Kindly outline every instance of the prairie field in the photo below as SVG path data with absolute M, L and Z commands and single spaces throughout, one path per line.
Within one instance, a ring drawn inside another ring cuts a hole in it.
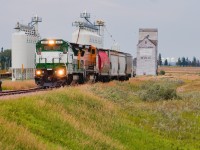
M 197 72 L 192 73 L 172 74 L 165 70 L 167 75 L 152 77 L 154 76 L 144 76 L 132 78 L 128 81 L 121 82 L 119 81 L 113 81 L 106 83 L 87 84 L 69 87 L 66 87 L 44 92 L 39 92 L 35 94 L 16 96 L 8 98 L 0 98 L 0 149 L 48 149 L 92 149 L 149 150 L 173 150 L 181 149 L 196 150 L 200 149 L 200 77 Z M 26 83 L 26 87 L 34 84 L 21 81 L 20 84 Z
M 169 66 L 160 66 L 162 67 L 158 67 L 158 71 L 163 70 L 168 74 L 174 75 L 181 74 L 198 74 L 199 76 L 200 72 L 200 67 L 183 67 L 171 66 L 167 67 Z

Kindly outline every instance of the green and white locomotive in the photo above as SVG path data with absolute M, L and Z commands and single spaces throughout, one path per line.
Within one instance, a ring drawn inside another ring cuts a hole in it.
M 46 87 L 53 86 L 58 86 L 63 85 L 66 83 L 67 77 L 67 67 L 66 65 L 68 61 L 67 58 L 67 51 L 69 44 L 66 42 L 62 40 L 49 40 L 45 39 L 38 42 L 37 41 L 36 48 L 36 52 L 35 63 L 36 67 L 35 76 L 35 80 L 36 84 Z

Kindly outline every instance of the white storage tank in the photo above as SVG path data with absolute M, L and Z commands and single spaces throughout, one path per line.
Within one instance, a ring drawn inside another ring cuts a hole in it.
M 40 36 L 38 32 L 38 22 L 42 22 L 41 18 L 37 17 L 33 17 L 31 23 L 30 23 L 27 25 L 23 25 L 18 22 L 15 28 L 14 27 L 15 31 L 12 35 L 12 80 L 25 79 L 30 79 L 34 78 L 34 70 L 35 64 L 34 66 L 35 52 L 35 47 L 36 43 L 40 38 Z

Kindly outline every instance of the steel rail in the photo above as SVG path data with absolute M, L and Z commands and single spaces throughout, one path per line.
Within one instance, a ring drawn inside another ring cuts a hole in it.
M 47 90 L 39 87 L 35 88 L 33 88 L 20 90 L 16 90 L 2 91 L 0 93 L 0 97 L 3 96 L 13 95 L 22 94 L 34 92 Z

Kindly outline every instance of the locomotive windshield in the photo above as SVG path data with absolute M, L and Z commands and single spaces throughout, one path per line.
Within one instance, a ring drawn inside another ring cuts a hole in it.
M 39 52 L 44 51 L 66 51 L 66 49 L 67 45 L 65 41 L 59 39 L 57 40 L 49 40 L 46 39 L 42 40 L 38 42 L 36 48 L 37 46 L 37 51 L 41 51 Z

